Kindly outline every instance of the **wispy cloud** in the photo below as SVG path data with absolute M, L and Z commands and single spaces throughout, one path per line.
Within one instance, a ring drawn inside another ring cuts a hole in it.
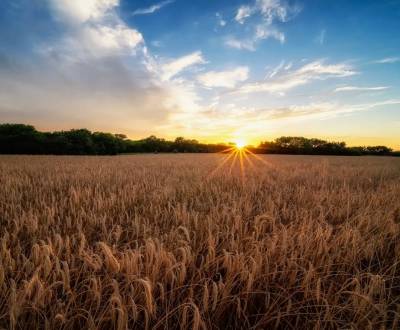
M 373 63 L 382 64 L 389 64 L 393 63 L 400 62 L 400 57 L 385 57 L 387 58 L 383 58 L 379 60 L 374 61 Z
M 389 88 L 389 86 L 385 86 L 367 87 L 349 86 L 344 86 L 342 87 L 338 87 L 333 91 L 336 92 L 348 92 L 357 91 L 361 92 L 376 91 L 380 91 L 385 90 Z
M 326 29 L 322 29 L 318 34 L 314 40 L 317 43 L 321 45 L 323 45 L 325 43 L 326 35 Z
M 335 102 L 330 102 L 297 104 L 280 107 L 268 107 L 264 108 L 244 107 L 237 107 L 233 104 L 229 104 L 224 107 L 218 106 L 211 107 L 207 110 L 199 112 L 195 115 L 191 114 L 179 114 L 179 120 L 187 130 L 192 130 L 196 129 L 201 130 L 207 125 L 207 130 L 206 134 L 220 137 L 223 134 L 229 134 L 240 131 L 242 135 L 258 137 L 265 132 L 266 127 L 273 129 L 278 122 L 284 123 L 291 121 L 304 120 L 313 118 L 326 119 L 358 112 L 375 110 L 381 107 L 391 106 L 400 104 L 400 99 L 390 99 L 378 102 L 355 104 L 343 104 Z
M 285 42 L 285 37 L 284 33 L 279 31 L 276 29 L 265 24 L 261 24 L 256 27 L 255 35 L 253 40 L 256 42 L 262 40 L 270 38 L 273 38 L 283 43 Z
M 299 7 L 294 7 L 290 6 L 282 1 L 278 0 L 255 0 L 253 5 L 243 5 L 238 8 L 235 18 L 236 21 L 241 24 L 244 24 L 247 19 L 256 14 L 260 14 L 265 22 L 272 24 L 274 20 L 284 22 L 290 19 L 294 15 L 295 15 L 300 11 Z
M 279 65 L 272 69 L 268 75 L 269 78 L 272 78 L 282 71 L 287 71 L 292 67 L 293 63 L 292 62 L 286 63 L 283 59 L 279 64 Z
M 202 55 L 201 51 L 197 51 L 179 58 L 173 60 L 163 65 L 162 65 L 161 69 L 162 73 L 162 77 L 164 80 L 168 80 L 175 76 L 182 71 L 192 66 L 206 63 Z
M 197 78 L 199 82 L 203 85 L 207 87 L 217 87 L 232 88 L 236 86 L 240 82 L 242 82 L 248 79 L 249 69 L 248 67 L 238 67 L 234 69 L 229 71 L 218 71 L 220 72 L 213 71 L 207 72 L 198 76 Z
M 400 100 L 396 99 L 391 99 L 383 101 L 370 103 L 354 104 L 323 103 L 315 104 L 291 106 L 290 107 L 277 109 L 270 111 L 269 116 L 272 119 L 283 119 L 287 118 L 315 116 L 320 117 L 326 117 L 335 116 L 341 114 L 372 110 L 373 109 L 384 106 L 396 105 L 400 104 Z
M 232 36 L 228 37 L 225 41 L 225 45 L 229 47 L 242 50 L 255 51 L 258 43 L 263 40 L 270 38 L 277 39 L 282 45 L 285 41 L 285 37 L 284 33 L 279 31 L 273 27 L 266 25 L 260 25 L 256 26 L 254 34 L 250 37 L 246 39 L 238 39 Z
M 176 0 L 167 0 L 160 2 L 149 7 L 145 8 L 140 8 L 135 10 L 132 14 L 132 16 L 141 15 L 151 14 L 158 11 L 167 5 L 172 3 Z
M 232 48 L 254 51 L 257 45 L 260 41 L 272 38 L 277 40 L 281 43 L 285 43 L 285 34 L 272 24 L 275 22 L 287 22 L 300 12 L 300 8 L 295 6 L 290 6 L 285 2 L 278 0 L 255 0 L 252 5 L 243 5 L 238 8 L 235 19 L 238 23 L 242 25 L 253 16 L 257 17 L 256 20 L 252 20 L 252 32 L 251 36 L 239 39 L 231 36 L 225 42 L 226 45 Z
M 242 5 L 244 6 L 239 7 L 239 8 L 235 17 L 235 19 L 238 23 L 243 24 L 247 18 L 251 16 L 252 15 L 254 11 L 254 7 L 246 6 Z
M 236 37 L 230 36 L 225 40 L 225 45 L 231 48 L 242 50 L 254 51 L 256 50 L 254 41 L 252 38 L 248 39 L 237 39 Z
M 227 23 L 219 12 L 218 13 L 217 11 L 216 16 L 218 23 L 218 25 L 222 27 L 226 26 Z
M 288 71 L 278 75 L 277 73 L 282 69 L 283 65 L 277 68 L 277 72 L 272 74 L 269 79 L 259 82 L 246 84 L 240 87 L 236 92 L 241 93 L 254 93 L 259 92 L 282 93 L 295 87 L 303 85 L 316 80 L 322 80 L 335 77 L 337 78 L 350 76 L 357 73 L 352 67 L 345 63 L 331 64 L 325 64 L 323 60 L 318 60 L 304 65 L 296 70 Z

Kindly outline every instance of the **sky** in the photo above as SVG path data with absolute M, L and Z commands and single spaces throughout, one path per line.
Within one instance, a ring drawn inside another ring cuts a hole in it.
M 0 5 L 0 122 L 33 124 L 39 130 L 53 130 L 79 128 L 125 134 L 134 139 L 153 135 L 170 139 L 179 136 L 210 142 L 228 142 L 240 139 L 252 144 L 286 135 L 324 138 L 335 141 L 346 141 L 348 145 L 387 145 L 400 151 L 400 0 L 295 0 L 19 0 L 1 0 Z

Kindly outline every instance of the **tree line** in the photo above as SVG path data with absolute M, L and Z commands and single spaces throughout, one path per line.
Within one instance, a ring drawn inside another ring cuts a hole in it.
M 315 138 L 295 137 L 280 137 L 271 142 L 266 141 L 261 143 L 255 151 L 260 153 L 283 154 L 296 154 L 319 155 L 366 155 L 399 156 L 400 152 L 393 151 L 391 148 L 384 146 L 362 146 L 348 147 L 345 142 L 331 142 Z
M 126 153 L 170 153 L 175 152 L 206 153 L 223 152 L 233 145 L 229 144 L 205 144 L 193 139 L 187 139 L 179 137 L 172 141 L 152 136 L 139 140 L 130 140 L 123 134 L 115 134 L 100 132 L 92 132 L 86 129 L 74 129 L 66 131 L 40 132 L 30 125 L 18 124 L 0 124 L 0 154 L 43 154 L 66 155 L 114 155 Z M 330 142 L 319 139 L 310 139 L 302 137 L 281 137 L 271 141 L 262 142 L 256 147 L 247 147 L 251 151 L 257 153 L 286 154 L 335 155 L 385 155 L 400 156 L 400 152 L 396 152 L 385 146 L 361 147 L 347 147 L 344 142 Z
M 17 124 L 0 124 L 0 154 L 44 154 L 67 155 L 114 155 L 124 153 L 174 152 L 191 152 L 195 153 L 218 152 L 228 148 L 224 144 L 208 144 L 200 143 L 196 140 L 191 140 L 180 137 L 176 138 L 173 142 L 154 136 L 139 140 L 130 140 L 123 134 L 115 134 L 100 132 L 92 132 L 86 129 L 72 129 L 67 131 L 41 132 L 37 130 L 31 125 Z

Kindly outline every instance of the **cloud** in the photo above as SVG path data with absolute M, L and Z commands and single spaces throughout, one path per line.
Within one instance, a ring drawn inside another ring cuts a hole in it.
M 314 40 L 317 43 L 321 45 L 323 45 L 325 41 L 326 37 L 326 29 L 322 29 Z
M 0 76 L 0 114 L 4 108 L 13 110 L 8 116 L 12 122 L 27 122 L 53 129 L 57 128 L 86 127 L 96 129 L 116 129 L 130 133 L 134 130 L 141 133 L 147 125 L 154 125 L 167 119 L 169 110 L 163 103 L 169 96 L 170 91 L 159 84 L 153 82 L 157 77 L 148 72 L 144 66 L 131 67 L 115 58 L 91 58 L 90 62 L 75 62 L 71 63 L 61 62 L 57 59 L 47 58 L 30 65 L 13 69 L 9 72 Z
M 400 62 L 400 57 L 386 57 L 388 58 L 384 58 L 379 60 L 374 61 L 373 63 L 382 64 L 390 64 Z
M 315 117 L 330 117 L 342 114 L 345 114 L 363 111 L 367 111 L 384 106 L 396 105 L 400 104 L 400 100 L 393 99 L 378 102 L 355 104 L 343 104 L 330 102 L 320 103 L 314 103 L 302 105 L 294 105 L 287 107 L 267 109 L 262 109 L 256 112 L 266 119 L 287 119 L 292 118 Z
M 241 50 L 245 50 L 254 51 L 256 50 L 255 45 L 255 43 L 253 39 L 243 40 L 236 39 L 235 37 L 229 36 L 225 41 L 225 45 L 231 48 L 233 48 Z
M 357 73 L 351 66 L 344 63 L 331 64 L 321 60 L 294 65 L 283 61 L 269 71 L 267 77 L 260 81 L 249 81 L 249 68 L 245 66 L 233 67 L 229 70 L 201 72 L 196 71 L 199 65 L 206 63 L 203 53 L 199 50 L 184 56 L 167 60 L 155 56 L 146 48 L 146 41 L 139 30 L 128 25 L 119 15 L 119 0 L 47 0 L 49 21 L 42 25 L 52 33 L 44 38 L 43 30 L 27 29 L 23 13 L 13 18 L 14 24 L 23 23 L 19 33 L 13 33 L 16 42 L 26 42 L 21 48 L 33 50 L 27 53 L 0 49 L 0 118 L 7 121 L 32 123 L 42 129 L 66 129 L 77 127 L 125 133 L 134 138 L 154 133 L 165 135 L 186 134 L 190 136 L 199 134 L 220 136 L 225 132 L 246 129 L 250 132 L 263 132 L 271 120 L 285 120 L 291 118 L 308 118 L 312 116 L 327 116 L 399 104 L 399 100 L 390 100 L 369 104 L 343 105 L 335 103 L 317 103 L 292 105 L 295 99 L 254 96 L 249 104 L 257 104 L 258 108 L 245 108 L 240 102 L 246 105 L 248 93 L 263 92 L 280 94 L 299 86 L 326 79 L 348 77 Z M 232 43 L 254 50 L 260 40 L 271 38 L 284 40 L 284 35 L 260 12 L 251 14 L 251 18 L 244 18 L 244 22 L 252 33 L 247 42 L 231 38 Z M 291 17 L 291 13 L 282 11 L 271 16 L 273 21 L 288 21 Z M 262 18 L 254 24 L 250 22 L 257 15 Z M 19 0 L 30 6 L 34 6 L 30 0 Z M 0 28 L 4 29 L 5 23 L 0 20 Z M 349 88 L 354 86 L 339 86 L 338 89 Z M 13 43 L 9 41 L 6 46 L 12 47 Z M 31 43 L 25 41 L 30 39 L 36 41 Z M 275 104 L 268 108 L 265 104 Z M 190 70 L 191 75 L 183 74 Z
M 218 23 L 219 26 L 224 27 L 226 25 L 226 21 L 223 18 L 221 14 L 217 12 L 216 15 L 216 16 Z
M 118 24 L 113 26 L 105 26 L 87 27 L 82 30 L 81 38 L 82 36 L 85 42 L 85 46 L 94 54 L 102 50 L 108 55 L 110 51 L 114 53 L 121 51 L 133 51 L 139 44 L 143 42 L 143 37 L 137 30 L 129 28 L 122 24 Z M 70 39 L 69 45 L 71 45 L 72 39 Z M 81 47 L 81 45 L 75 45 L 75 47 Z M 79 40 L 80 43 L 83 40 Z
M 274 22 L 287 22 L 300 12 L 299 7 L 291 6 L 279 0 L 255 0 L 252 5 L 243 5 L 238 8 L 235 19 L 238 23 L 242 25 L 253 16 L 257 18 L 251 22 L 252 32 L 251 36 L 239 39 L 231 36 L 225 41 L 225 45 L 232 48 L 254 51 L 257 45 L 260 41 L 272 38 L 277 40 L 281 43 L 284 43 L 286 39 L 284 33 L 274 26 Z
M 257 25 L 254 34 L 250 37 L 246 39 L 237 39 L 231 36 L 225 40 L 225 45 L 231 48 L 242 50 L 255 51 L 257 44 L 261 41 L 266 39 L 271 38 L 278 40 L 282 45 L 285 41 L 285 35 L 281 32 L 274 28 L 267 25 Z
M 182 71 L 192 66 L 206 63 L 202 55 L 201 51 L 197 51 L 192 53 L 171 61 L 161 66 L 163 80 L 168 80 L 175 76 Z
M 259 138 L 260 134 L 264 134 L 266 128 L 274 130 L 280 123 L 286 124 L 290 121 L 306 120 L 313 118 L 325 119 L 362 111 L 370 111 L 385 106 L 400 105 L 400 99 L 391 99 L 373 103 L 353 104 L 343 104 L 332 102 L 298 104 L 286 106 L 278 107 L 257 108 L 251 107 L 238 107 L 233 104 L 211 106 L 207 109 L 197 112 L 195 115 L 182 113 L 176 119 L 175 123 L 179 122 L 179 129 L 185 131 L 189 132 L 201 131 L 203 135 L 219 139 L 223 136 L 229 137 L 233 133 L 238 132 L 243 136 Z M 168 129 L 176 128 L 173 123 Z M 207 130 L 203 129 L 207 126 Z
M 358 91 L 362 92 L 367 91 L 380 91 L 385 90 L 389 88 L 388 86 L 367 87 L 348 86 L 344 86 L 342 87 L 338 87 L 333 91 L 336 92 L 345 92 Z
M 199 82 L 203 85 L 207 87 L 217 87 L 232 88 L 236 86 L 240 82 L 242 82 L 248 79 L 249 68 L 244 66 L 242 67 L 238 67 L 230 71 L 222 71 L 218 72 L 214 71 L 207 72 L 198 76 L 197 78 Z
M 252 6 L 244 5 L 239 7 L 236 15 L 235 19 L 238 23 L 242 24 L 251 16 L 256 14 L 260 14 L 265 22 L 271 25 L 273 21 L 276 20 L 283 22 L 289 20 L 292 15 L 297 14 L 299 8 L 290 6 L 283 2 L 279 0 L 256 0 Z
M 235 19 L 238 23 L 243 24 L 247 18 L 251 16 L 254 10 L 249 6 L 240 6 L 235 17 Z
M 42 54 L 49 53 L 47 55 L 58 54 L 71 60 L 81 61 L 88 57 L 100 57 L 124 54 L 131 54 L 137 51 L 138 46 L 142 46 L 141 51 L 145 51 L 143 38 L 140 32 L 135 29 L 129 27 L 120 18 L 114 10 L 119 4 L 118 0 L 89 0 L 85 1 L 75 0 L 49 0 L 52 13 L 61 23 L 64 28 L 64 35 L 58 39 L 59 41 L 49 46 L 43 47 L 38 49 Z
M 132 16 L 143 15 L 147 14 L 151 14 L 157 11 L 158 11 L 167 5 L 172 3 L 176 0 L 166 0 L 146 8 L 142 8 L 135 10 L 132 14 Z
M 357 73 L 352 68 L 352 67 L 347 64 L 343 63 L 335 64 L 325 64 L 323 60 L 318 60 L 307 64 L 303 66 L 295 72 L 295 75 L 303 76 L 307 76 L 311 78 L 320 78 L 324 75 L 328 77 L 345 77 L 353 75 Z
M 35 48 L 29 53 L 18 53 L 18 57 L 14 57 L 10 49 L 4 54 L 0 48 L 0 117 L 12 122 L 25 122 L 34 124 L 43 129 L 68 129 L 74 127 L 86 127 L 91 129 L 122 132 L 134 137 L 139 137 L 149 134 L 170 120 L 171 115 L 184 111 L 198 111 L 198 98 L 192 85 L 184 80 L 176 81 L 163 81 L 163 73 L 170 78 L 191 65 L 204 62 L 201 53 L 197 52 L 166 64 L 161 62 L 148 52 L 144 38 L 139 31 L 127 25 L 120 17 L 117 10 L 119 0 L 49 0 L 42 10 L 47 10 L 50 18 L 45 28 L 53 33 L 50 38 L 41 34 L 37 36 L 37 30 L 15 29 L 15 39 L 19 41 L 23 47 L 31 47 L 30 40 L 35 40 Z M 26 13 L 33 5 L 30 0 L 21 0 L 25 5 L 12 17 L 15 24 L 24 21 Z M 0 28 L 4 28 L 3 24 L 0 20 Z
M 264 24 L 265 25 L 257 25 L 255 35 L 253 41 L 257 42 L 264 39 L 273 38 L 283 43 L 285 42 L 285 37 L 284 33 L 281 32 L 276 29 Z
M 292 66 L 292 62 L 290 62 L 285 65 L 285 61 L 283 60 L 282 60 L 277 67 L 276 67 L 270 72 L 269 77 L 270 78 L 272 78 L 282 71 L 286 71 L 290 69 Z
M 309 83 L 316 80 L 322 80 L 335 77 L 337 78 L 350 76 L 357 73 L 348 65 L 343 63 L 335 64 L 325 64 L 323 60 L 318 60 L 304 65 L 296 70 L 283 73 L 282 75 L 273 74 L 271 78 L 260 82 L 250 83 L 244 85 L 237 89 L 236 93 L 255 93 L 259 92 L 282 93 L 293 88 Z M 278 66 L 278 73 L 281 69 Z
M 378 102 L 357 104 L 344 104 L 328 102 L 322 103 L 314 103 L 302 105 L 296 105 L 273 109 L 264 109 L 260 111 L 266 119 L 288 119 L 292 118 L 315 117 L 323 118 L 335 116 L 342 114 L 345 114 L 363 111 L 367 111 L 384 106 L 396 105 L 400 104 L 400 100 L 395 99 L 391 99 Z
M 87 0 L 83 1 L 75 0 L 48 0 L 53 10 L 57 17 L 75 24 L 80 23 L 86 22 L 90 20 L 98 20 L 103 18 L 105 14 L 111 10 L 119 5 L 119 0 Z

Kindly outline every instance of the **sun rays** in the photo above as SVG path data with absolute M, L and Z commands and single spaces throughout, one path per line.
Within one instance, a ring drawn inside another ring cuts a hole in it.
M 217 167 L 212 170 L 208 176 L 209 179 L 219 172 L 224 172 L 230 175 L 237 175 L 240 179 L 243 184 L 246 178 L 246 173 L 250 170 L 254 170 L 257 168 L 262 168 L 262 166 L 272 166 L 264 158 L 252 152 L 243 139 L 237 139 L 234 145 L 220 152 L 219 154 L 224 154 L 223 159 L 219 161 Z

